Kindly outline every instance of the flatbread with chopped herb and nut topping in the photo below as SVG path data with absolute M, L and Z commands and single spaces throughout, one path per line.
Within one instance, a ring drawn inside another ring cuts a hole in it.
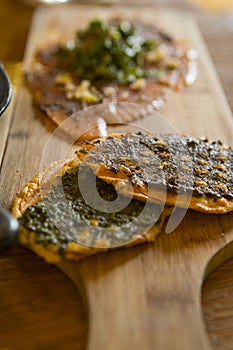
M 99 194 L 104 200 L 104 206 L 101 210 L 95 209 L 96 205 L 92 206 L 87 203 L 79 187 L 79 172 L 81 165 L 80 161 L 76 158 L 72 160 L 53 164 L 37 175 L 25 186 L 14 202 L 12 210 L 13 214 L 20 221 L 20 243 L 33 251 L 50 263 L 58 263 L 62 258 L 74 260 L 78 260 L 94 254 L 118 247 L 129 247 L 140 243 L 153 241 L 160 232 L 165 219 L 171 212 L 171 208 L 164 208 L 160 205 L 152 204 L 147 205 L 143 202 L 133 199 L 128 204 L 128 198 L 120 195 L 122 209 L 116 212 L 108 212 L 108 204 L 115 200 L 117 194 L 114 187 L 95 177 L 90 167 L 84 166 L 80 175 L 86 182 L 87 178 L 96 185 Z M 92 191 L 87 184 L 86 191 Z
M 80 119 L 75 113 L 88 106 L 101 103 L 118 102 L 135 103 L 159 109 L 167 99 L 169 94 L 167 88 L 178 90 L 193 83 L 197 75 L 196 50 L 187 48 L 186 43 L 173 37 L 155 26 L 135 21 L 130 22 L 119 19 L 104 21 L 97 19 L 90 21 L 86 29 L 77 32 L 76 37 L 63 45 L 59 44 L 41 49 L 35 56 L 35 64 L 32 69 L 25 74 L 25 83 L 33 95 L 36 103 L 42 111 L 46 113 L 58 126 L 67 118 L 71 116 L 71 127 L 64 130 L 68 133 L 72 133 L 73 137 L 79 138 L 83 131 L 83 124 L 88 129 L 98 124 L 97 116 L 93 115 L 87 120 Z M 113 118 L 112 114 L 106 112 L 104 117 L 106 123 L 128 123 L 145 116 L 141 113 L 133 113 L 127 110 L 121 116 L 117 115 Z M 84 135 L 89 139 L 104 135 L 97 132 L 92 135 Z
M 126 195 L 129 194 L 140 200 L 165 201 L 167 205 L 184 207 L 208 213 L 224 213 L 233 211 L 233 148 L 223 146 L 220 141 L 210 142 L 206 139 L 168 134 L 155 136 L 139 133 L 131 134 L 113 134 L 108 137 L 91 141 L 84 141 L 78 145 L 77 158 L 92 168 L 98 177 L 109 183 L 113 184 L 120 191 Z M 133 186 L 129 187 L 129 181 Z

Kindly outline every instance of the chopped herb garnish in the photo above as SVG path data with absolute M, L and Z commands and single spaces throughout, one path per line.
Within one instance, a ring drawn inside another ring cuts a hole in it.
M 105 81 L 115 81 L 121 84 L 129 84 L 133 82 L 137 79 L 145 76 L 143 70 L 146 53 L 155 49 L 155 42 L 144 38 L 137 27 L 127 21 L 119 22 L 107 22 L 97 19 L 90 22 L 87 29 L 77 32 L 73 45 L 60 46 L 57 53 L 60 64 L 68 70 L 72 71 L 81 80 L 86 79 L 92 81 L 104 80 Z

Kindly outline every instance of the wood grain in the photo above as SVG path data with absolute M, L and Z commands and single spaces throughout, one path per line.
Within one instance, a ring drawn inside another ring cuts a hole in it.
M 211 274 L 204 284 L 203 287 L 202 297 L 203 313 L 206 323 L 206 325 L 210 339 L 214 349 L 218 349 L 231 350 L 233 347 L 233 343 L 232 332 L 229 331 L 229 325 L 233 325 L 233 306 L 231 298 L 233 291 L 233 279 L 231 272 L 233 269 L 233 263 L 232 259 L 226 263 L 222 265 Z M 228 278 L 224 278 L 225 275 Z
M 67 349 L 74 350 L 79 350 L 84 349 L 86 341 L 87 331 L 87 314 L 83 306 L 79 295 L 74 287 L 69 281 L 67 277 L 59 272 L 56 267 L 47 264 L 36 257 L 36 255 L 20 247 L 16 247 L 1 255 L 0 264 L 1 277 L 0 280 L 0 300 L 1 326 L 0 349 L 24 350 L 52 349 L 51 348 L 62 350 L 67 344 Z M 67 327 L 66 325 L 70 325 L 70 320 L 72 320 L 72 326 Z
M 183 349 L 195 349 L 199 346 L 202 350 L 210 347 L 202 326 L 199 295 L 204 269 L 210 257 L 222 246 L 232 239 L 231 215 L 220 218 L 203 216 L 199 214 L 189 213 L 179 228 L 171 235 L 162 234 L 155 245 L 150 245 L 94 257 L 79 264 L 65 265 L 61 266 L 80 286 L 80 281 L 77 277 L 77 272 L 86 280 L 86 293 L 89 297 L 90 319 L 94 316 L 98 323 L 88 331 L 98 338 L 90 338 L 89 348 L 96 349 L 100 348 L 123 349 L 129 346 L 147 349 Z M 201 136 L 205 133 L 212 138 L 221 137 L 227 144 L 232 141 L 232 131 L 231 116 L 214 71 L 208 68 L 210 62 L 199 34 L 193 21 L 184 15 L 163 12 L 159 19 L 171 23 L 175 32 L 188 31 L 190 38 L 202 53 L 199 79 L 196 85 L 180 95 L 174 94 L 163 112 L 175 125 L 179 131 Z M 16 192 L 25 181 L 30 178 L 39 167 L 45 143 L 53 125 L 35 116 L 30 105 L 30 96 L 23 88 L 20 93 L 3 166 L 1 184 L 4 188 L 4 201 L 9 205 Z M 232 247 L 228 246 L 213 263 L 218 264 L 232 254 Z M 62 156 L 67 147 L 66 140 L 59 140 L 59 148 L 56 157 Z M 14 184 L 13 180 L 15 176 L 6 171 L 11 165 L 14 171 L 20 170 Z M 19 148 L 24 156 L 24 160 L 14 151 Z M 51 19 L 51 14 L 47 13 L 47 17 L 43 16 L 45 23 Z M 93 343 L 93 339 L 97 339 L 98 343 Z M 106 269 L 106 258 L 109 265 Z M 36 152 L 30 152 L 36 147 Z

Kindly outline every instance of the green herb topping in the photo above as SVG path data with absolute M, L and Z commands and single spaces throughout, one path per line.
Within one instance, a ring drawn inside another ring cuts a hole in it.
M 115 213 L 108 213 L 107 210 L 101 211 L 93 208 L 86 203 L 81 193 L 78 182 L 79 168 L 73 168 L 65 173 L 62 177 L 58 177 L 56 183 L 52 187 L 51 192 L 44 197 L 43 200 L 34 205 L 28 207 L 24 214 L 20 219 L 21 226 L 35 232 L 37 242 L 45 246 L 51 243 L 57 246 L 61 254 L 71 242 L 92 246 L 98 246 L 99 241 L 105 242 L 107 247 L 126 243 L 142 234 L 154 223 L 159 221 L 158 217 L 160 214 L 161 207 L 154 204 L 147 205 L 145 209 L 145 203 L 134 199 L 120 211 Z M 87 166 L 85 170 L 81 172 L 81 176 L 96 181 L 96 188 L 99 194 L 105 201 L 107 209 L 108 203 L 116 199 L 117 193 L 114 187 L 95 177 L 95 176 Z M 127 199 L 123 196 L 120 196 L 123 203 Z M 90 190 L 87 184 L 85 191 Z
M 140 34 L 140 30 L 127 21 L 119 22 L 107 22 L 97 19 L 90 22 L 86 30 L 78 31 L 75 39 L 73 43 L 69 43 L 64 46 L 60 46 L 57 53 L 60 64 L 68 70 L 75 72 L 76 76 L 82 80 L 85 79 L 92 81 L 104 80 L 105 81 L 115 81 L 121 84 L 129 84 L 133 82 L 137 79 L 145 76 L 143 70 L 145 55 L 154 49 L 155 43 L 151 40 L 147 40 Z

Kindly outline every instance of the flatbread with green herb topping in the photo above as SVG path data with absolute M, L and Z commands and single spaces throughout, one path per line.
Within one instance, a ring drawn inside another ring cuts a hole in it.
M 129 247 L 140 243 L 153 241 L 161 230 L 164 220 L 171 213 L 171 208 L 164 208 L 155 204 L 150 204 L 146 207 L 144 202 L 132 199 L 129 204 L 125 203 L 126 197 L 120 196 L 124 207 L 116 212 L 108 211 L 108 204 L 115 200 L 117 194 L 113 186 L 96 178 L 90 167 L 84 167 L 81 175 L 85 181 L 89 178 L 96 186 L 100 195 L 104 200 L 104 206 L 101 210 L 95 209 L 99 202 L 89 205 L 80 190 L 78 178 L 81 164 L 77 158 L 70 161 L 55 163 L 34 177 L 23 189 L 14 202 L 12 210 L 13 214 L 20 222 L 20 243 L 33 251 L 50 263 L 56 263 L 63 259 L 78 260 L 94 254 L 118 247 Z M 87 184 L 86 190 L 92 191 Z
M 59 44 L 44 48 L 36 53 L 34 69 L 25 73 L 25 83 L 34 96 L 34 100 L 41 110 L 46 114 L 59 126 L 69 116 L 72 124 L 70 128 L 63 124 L 62 126 L 68 134 L 77 139 L 83 132 L 98 124 L 98 116 L 93 115 L 84 119 L 74 114 L 85 107 L 101 103 L 120 102 L 135 103 L 155 109 L 159 109 L 167 99 L 169 95 L 168 88 L 178 90 L 193 83 L 197 75 L 196 50 L 188 48 L 185 42 L 177 39 L 155 26 L 136 21 L 129 22 L 122 19 L 113 19 L 105 22 L 99 19 L 93 19 L 85 29 L 77 32 L 76 36 L 63 45 Z M 133 113 L 127 110 L 121 115 L 113 115 L 106 110 L 104 117 L 106 123 L 129 123 L 146 115 L 142 113 Z M 100 129 L 93 134 L 84 134 L 84 139 L 103 136 Z

